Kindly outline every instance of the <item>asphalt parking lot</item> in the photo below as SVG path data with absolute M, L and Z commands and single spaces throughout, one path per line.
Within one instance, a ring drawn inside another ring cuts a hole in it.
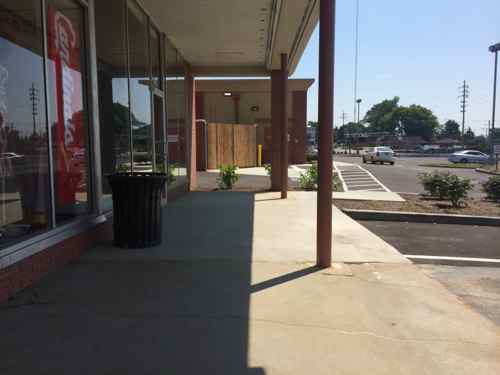
M 398 157 L 394 166 L 386 164 L 385 165 L 362 163 L 361 157 L 350 157 L 334 155 L 334 160 L 361 165 L 376 176 L 387 188 L 394 192 L 413 193 L 422 193 L 423 191 L 417 175 L 426 172 L 431 172 L 437 170 L 443 170 L 464 177 L 470 178 L 474 184 L 474 189 L 469 196 L 479 198 L 485 196 L 481 189 L 481 184 L 487 180 L 490 176 L 486 174 L 482 174 L 470 169 L 443 169 L 428 167 L 422 167 L 421 164 L 432 163 L 446 163 L 448 159 L 440 157 Z
M 500 227 L 460 225 L 397 222 L 358 221 L 364 226 L 406 255 L 471 258 L 490 259 L 500 260 Z M 420 263 L 463 265 L 479 265 L 500 267 L 500 263 L 456 261 L 444 259 L 440 260 L 425 259 L 421 260 L 412 259 L 413 262 Z
M 428 275 L 441 283 L 475 310 L 500 326 L 500 263 L 490 263 L 488 259 L 500 260 L 500 228 L 494 227 L 416 223 L 392 222 L 360 221 L 360 223 L 392 245 L 405 255 L 416 255 L 438 257 L 432 259 L 426 258 L 410 259 L 415 263 Z M 472 258 L 481 259 L 481 262 L 474 261 L 452 260 L 448 258 Z

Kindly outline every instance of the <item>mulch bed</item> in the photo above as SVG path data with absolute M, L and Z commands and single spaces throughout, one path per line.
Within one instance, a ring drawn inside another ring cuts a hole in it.
M 418 195 L 400 194 L 407 202 L 364 201 L 356 200 L 348 200 L 334 199 L 333 202 L 338 208 L 366 210 L 389 211 L 415 212 L 422 213 L 431 213 L 452 214 L 482 216 L 495 216 L 500 217 L 500 203 L 484 200 L 471 198 L 466 201 L 464 207 L 458 208 L 453 208 L 451 204 L 447 201 L 441 201 L 434 198 Z

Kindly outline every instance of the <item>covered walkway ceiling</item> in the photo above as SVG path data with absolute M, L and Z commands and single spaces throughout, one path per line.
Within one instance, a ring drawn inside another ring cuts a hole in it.
M 270 70 L 279 68 L 281 52 L 289 54 L 289 70 L 292 74 L 318 21 L 318 0 L 141 0 L 144 6 L 154 21 L 175 45 L 191 66 L 195 75 L 216 76 L 268 75 Z

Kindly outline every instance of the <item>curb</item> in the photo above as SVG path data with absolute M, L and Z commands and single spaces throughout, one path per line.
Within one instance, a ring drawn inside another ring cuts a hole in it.
M 412 222 L 419 223 L 450 224 L 485 226 L 500 226 L 500 217 L 463 215 L 441 214 L 418 213 L 412 212 L 382 211 L 350 209 L 342 209 L 343 212 L 355 220 L 380 221 Z
M 481 173 L 492 175 L 500 175 L 500 172 L 496 172 L 487 170 L 482 168 L 476 168 L 475 171 Z

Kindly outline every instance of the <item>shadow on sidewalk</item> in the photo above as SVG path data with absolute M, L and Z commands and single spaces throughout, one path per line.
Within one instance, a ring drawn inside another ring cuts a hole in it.
M 254 194 L 237 192 L 223 193 L 193 193 L 169 204 L 165 211 L 166 242 L 162 247 L 140 250 L 120 250 L 103 245 L 90 252 L 77 262 L 51 275 L 35 287 L 25 291 L 7 305 L 0 306 L 0 350 L 2 354 L 0 374 L 265 374 L 264 369 L 248 367 L 249 328 L 248 323 L 251 291 L 251 269 L 254 204 Z

